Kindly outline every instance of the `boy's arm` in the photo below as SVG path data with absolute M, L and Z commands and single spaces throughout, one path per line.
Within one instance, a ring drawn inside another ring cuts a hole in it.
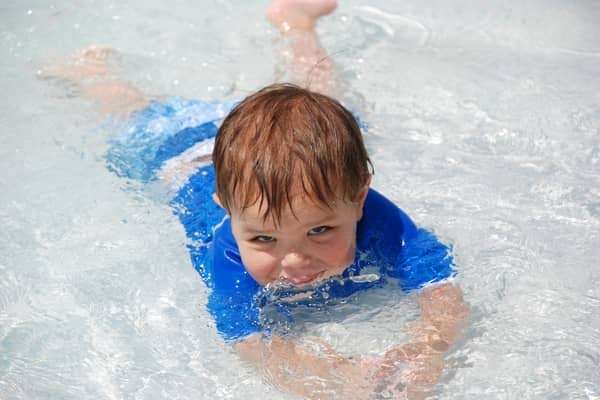
M 251 362 L 260 368 L 273 385 L 306 399 L 367 399 L 373 392 L 372 376 L 375 369 L 370 366 L 367 360 L 348 358 L 337 353 L 329 346 L 321 341 L 313 342 L 307 345 L 302 345 L 293 341 L 277 336 L 273 336 L 267 340 L 262 338 L 258 335 L 254 335 L 236 344 L 236 349 L 242 358 Z
M 242 358 L 258 366 L 271 379 L 273 384 L 287 391 L 309 399 L 343 398 L 348 399 L 366 399 L 382 391 L 391 391 L 395 394 L 405 394 L 411 399 L 424 398 L 437 382 L 444 368 L 443 353 L 457 340 L 469 310 L 464 302 L 460 288 L 450 283 L 425 288 L 420 295 L 419 302 L 421 306 L 422 318 L 411 330 L 413 338 L 410 342 L 387 351 L 381 359 L 349 358 L 336 353 L 331 347 L 320 341 L 304 345 L 276 336 L 264 341 L 258 334 L 236 344 L 236 348 Z
M 418 297 L 421 310 L 421 318 L 411 329 L 412 338 L 410 342 L 387 351 L 383 357 L 383 361 L 376 376 L 383 381 L 385 386 L 394 386 L 395 390 L 403 392 L 410 398 L 424 398 L 437 382 L 443 371 L 444 366 L 443 355 L 458 339 L 469 313 L 468 307 L 464 301 L 462 291 L 458 286 L 451 283 L 445 283 L 424 288 Z

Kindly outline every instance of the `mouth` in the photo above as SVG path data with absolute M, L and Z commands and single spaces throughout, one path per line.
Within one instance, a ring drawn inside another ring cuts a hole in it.
M 314 274 L 310 274 L 300 275 L 293 277 L 283 277 L 284 282 L 287 282 L 295 286 L 302 286 L 310 284 L 315 282 L 323 275 L 325 271 L 321 271 Z

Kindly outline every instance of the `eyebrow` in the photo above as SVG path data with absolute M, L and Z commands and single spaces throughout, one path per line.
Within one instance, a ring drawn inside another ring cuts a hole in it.
M 245 230 L 247 233 L 256 234 L 269 234 L 275 232 L 275 230 L 265 230 L 250 228 L 246 227 Z
M 330 214 L 318 220 L 308 223 L 302 225 L 308 227 L 320 226 L 336 218 L 335 214 Z M 277 230 L 273 228 L 271 229 L 257 229 L 253 227 L 246 225 L 244 229 L 247 233 L 256 234 L 270 234 L 276 232 Z
M 319 226 L 331 221 L 335 219 L 337 217 L 333 214 L 329 214 L 324 217 L 316 221 L 305 224 L 305 226 Z

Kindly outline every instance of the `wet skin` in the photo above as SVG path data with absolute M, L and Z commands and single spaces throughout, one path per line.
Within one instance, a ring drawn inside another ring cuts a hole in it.
M 244 210 L 230 210 L 232 232 L 238 246 L 243 263 L 249 274 L 261 285 L 280 282 L 299 286 L 311 284 L 341 273 L 353 262 L 355 254 L 357 222 L 362 218 L 362 210 L 368 189 L 366 188 L 359 193 L 355 202 L 339 200 L 329 208 L 316 204 L 305 196 L 296 196 L 291 203 L 293 211 L 288 208 L 284 211 L 279 224 L 275 225 L 271 217 L 264 221 L 262 209 L 256 204 Z

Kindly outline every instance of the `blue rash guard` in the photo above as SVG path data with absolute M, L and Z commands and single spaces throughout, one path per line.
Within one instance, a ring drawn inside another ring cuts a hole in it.
M 295 288 L 278 290 L 276 294 L 261 287 L 247 272 L 242 263 L 238 247 L 232 235 L 230 221 L 224 211 L 212 200 L 215 184 L 214 168 L 210 165 L 201 168 L 192 175 L 171 201 L 172 208 L 184 227 L 189 241 L 187 245 L 192 263 L 210 290 L 207 308 L 214 318 L 219 332 L 225 340 L 236 340 L 269 327 L 261 320 L 261 309 L 270 302 L 293 297 L 299 293 Z M 449 249 L 431 233 L 417 227 L 403 211 L 372 188 L 366 198 L 362 218 L 357 225 L 356 251 L 355 260 L 340 276 L 329 279 L 311 288 L 309 297 L 311 304 L 326 299 L 347 297 L 360 290 L 382 285 L 388 280 L 396 280 L 401 288 L 406 291 L 417 289 L 429 283 L 441 281 L 453 275 L 453 262 Z M 156 173 L 166 160 L 181 154 L 196 143 L 215 137 L 217 130 L 216 122 L 225 116 L 231 104 L 214 104 L 175 98 L 163 103 L 153 103 L 135 115 L 125 133 L 113 140 L 107 156 L 108 167 L 120 176 L 146 181 L 155 180 Z M 286 313 L 285 305 L 278 303 L 281 312 Z

